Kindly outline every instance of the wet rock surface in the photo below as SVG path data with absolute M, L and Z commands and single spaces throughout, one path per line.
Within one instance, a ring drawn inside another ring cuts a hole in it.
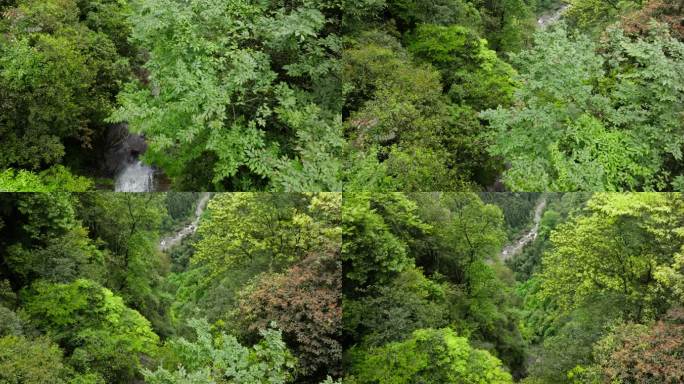
M 115 192 L 148 192 L 159 191 L 159 172 L 152 167 L 145 164 L 140 160 L 140 156 L 146 152 L 147 148 L 147 144 L 143 136 L 130 133 L 126 124 L 118 124 L 111 127 L 107 135 L 107 140 L 108 146 L 104 158 L 104 165 L 107 173 L 114 178 Z

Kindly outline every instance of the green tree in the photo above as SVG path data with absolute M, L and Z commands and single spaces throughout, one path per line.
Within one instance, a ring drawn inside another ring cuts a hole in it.
M 82 278 L 68 284 L 52 284 L 38 281 L 22 294 L 23 310 L 31 325 L 48 335 L 64 349 L 68 364 L 81 373 L 95 372 L 107 382 L 116 383 L 128 383 L 136 377 L 141 366 L 140 359 L 145 356 L 153 356 L 157 351 L 158 337 L 151 329 L 149 321 L 137 312 L 125 306 L 122 299 L 96 283 Z
M 530 44 L 530 36 L 536 27 L 533 23 L 531 1 L 525 0 L 473 0 L 472 2 L 476 4 L 480 13 L 482 21 L 482 29 L 483 35 L 497 52 L 516 52 Z
M 37 194 L 5 194 L 8 211 L 8 219 L 16 225 L 4 229 L 8 240 L 5 251 L 4 263 L 16 289 L 29 285 L 36 279 L 43 279 L 55 282 L 70 282 L 83 275 L 98 281 L 103 281 L 105 273 L 105 256 L 88 237 L 88 232 L 77 219 L 72 195 L 61 192 Z
M 68 168 L 60 165 L 56 165 L 38 173 L 24 170 L 17 170 L 10 168 L 4 171 L 0 172 L 0 191 L 5 192 L 51 192 L 60 191 L 83 192 L 89 191 L 93 188 L 93 184 L 91 180 L 85 177 L 73 175 Z
M 168 269 L 168 262 L 158 249 L 160 228 L 162 220 L 166 215 L 163 195 L 154 193 L 148 194 L 99 193 L 95 194 L 78 194 L 78 214 L 90 232 L 90 237 L 103 246 L 106 259 L 107 275 L 103 285 L 107 286 L 124 298 L 126 304 L 139 311 L 152 322 L 156 330 L 163 335 L 170 334 L 167 306 L 170 300 L 165 294 L 163 287 L 164 283 L 163 279 Z
M 130 71 L 128 61 L 121 56 L 107 34 L 89 29 L 86 24 L 80 22 L 80 10 L 75 0 L 20 0 L 16 6 L 5 11 L 5 18 L 0 24 L 0 136 L 3 142 L 3 150 L 0 156 L 0 169 L 11 167 L 39 171 L 62 161 L 68 150 L 67 143 L 76 142 L 80 151 L 86 151 L 104 129 L 103 119 L 110 113 L 113 104 L 112 99 L 118 88 L 117 83 L 125 79 Z
M 593 362 L 593 345 L 604 337 L 611 322 L 615 322 L 619 314 L 606 308 L 619 308 L 619 302 L 598 298 L 592 303 L 576 309 L 562 316 L 558 316 L 552 301 L 546 303 L 546 310 L 549 322 L 541 322 L 542 330 L 545 334 L 541 344 L 541 348 L 532 353 L 533 359 L 537 362 L 530 367 L 530 377 L 542 380 L 543 383 L 550 383 L 575 384 L 575 379 L 588 376 L 588 372 L 578 372 L 577 367 L 591 366 Z M 594 383 L 588 379 L 587 383 Z
M 514 86 L 512 79 L 515 73 L 512 67 L 499 58 L 496 53 L 487 47 L 487 41 L 479 38 L 475 32 L 459 25 L 444 26 L 434 25 L 420 25 L 408 38 L 408 49 L 414 57 L 429 62 L 439 69 L 442 75 L 442 81 L 452 101 L 457 104 L 464 103 L 477 110 L 481 110 L 509 104 L 513 96 Z
M 410 195 L 417 202 L 420 218 L 434 228 L 430 236 L 417 244 L 419 248 L 415 255 L 416 261 L 429 275 L 437 272 L 445 276 L 453 283 L 469 285 L 469 279 L 476 275 L 469 273 L 477 271 L 487 260 L 493 259 L 500 249 L 506 238 L 503 226 L 503 216 L 501 210 L 493 204 L 485 204 L 475 193 L 423 193 Z
M 544 295 L 553 299 L 563 308 L 577 308 L 600 297 L 619 303 L 617 307 L 625 320 L 640 322 L 658 317 L 667 310 L 671 297 L 670 288 L 663 281 L 656 278 L 655 271 L 671 264 L 682 243 L 681 237 L 676 234 L 681 223 L 671 212 L 679 212 L 677 198 L 666 194 L 635 194 L 596 194 L 588 203 L 588 213 L 558 226 L 551 236 L 554 250 L 544 255 L 543 262 Z
M 6 336 L 0 338 L 0 382 L 8 384 L 66 384 L 68 371 L 62 360 L 62 352 L 58 346 L 45 337 L 30 340 L 22 336 Z
M 171 277 L 170 281 L 178 287 L 172 309 L 180 329 L 185 321 L 197 316 L 197 310 L 218 328 L 234 334 L 250 333 L 233 317 L 239 305 L 241 291 L 256 284 L 259 275 L 265 273 L 271 276 L 278 276 L 313 254 L 323 254 L 340 247 L 341 193 L 274 194 L 266 193 L 236 193 L 232 194 L 218 194 L 211 200 L 205 216 L 200 223 L 190 264 L 186 272 Z
M 683 59 L 684 45 L 671 37 L 662 29 L 653 30 L 647 37 L 627 38 L 621 29 L 611 28 L 599 47 L 585 36 L 570 37 L 563 26 L 554 30 L 537 34 L 534 48 L 515 57 L 515 62 L 521 69 L 520 81 L 522 86 L 515 96 L 514 108 L 485 111 L 481 116 L 489 121 L 494 129 L 493 145 L 489 149 L 492 155 L 501 156 L 511 165 L 504 175 L 504 182 L 513 190 L 613 191 L 639 189 L 668 189 L 678 185 L 679 168 L 668 164 L 680 162 L 682 150 L 681 111 Z
M 444 96 L 439 72 L 429 66 L 414 64 L 406 51 L 395 38 L 381 31 L 364 32 L 343 54 L 343 74 L 345 85 L 345 114 L 349 115 L 345 129 L 353 158 L 360 152 L 371 161 L 372 154 L 381 165 L 375 165 L 375 174 L 381 166 L 389 179 L 389 185 L 365 185 L 356 178 L 366 176 L 347 171 L 347 190 L 358 184 L 362 190 L 389 190 L 416 191 L 465 189 L 470 164 L 461 164 L 457 160 L 462 148 L 445 147 L 460 131 L 460 126 L 452 123 L 453 116 Z M 373 178 L 384 179 L 379 174 Z
M 371 287 L 367 295 L 357 300 L 344 300 L 344 330 L 348 337 L 358 341 L 365 347 L 378 347 L 390 342 L 402 341 L 410 337 L 413 331 L 423 328 L 439 328 L 447 326 L 449 321 L 449 301 L 453 288 L 445 283 L 440 283 L 427 279 L 419 269 L 411 268 L 403 271 L 394 279 L 388 283 Z
M 358 352 L 352 360 L 350 383 L 406 384 L 419 382 L 424 383 L 478 383 L 501 384 L 514 382 L 511 377 L 503 368 L 500 360 L 485 351 L 472 348 L 466 338 L 457 336 L 451 329 L 423 329 L 415 331 L 410 339 L 403 342 L 390 343 L 382 347 L 373 348 L 366 352 Z
M 343 230 L 342 255 L 344 279 L 348 282 L 346 290 L 354 290 L 378 283 L 387 282 L 394 276 L 414 264 L 409 253 L 410 242 L 413 236 L 426 231 L 429 227 L 420 220 L 416 214 L 416 205 L 402 194 L 398 193 L 380 194 L 357 193 L 345 195 L 342 212 L 342 226 Z
M 432 25 L 419 27 L 419 31 L 407 38 L 411 44 L 407 49 L 389 32 L 373 30 L 360 33 L 343 53 L 343 73 L 345 96 L 344 115 L 348 117 L 345 123 L 346 136 L 350 144 L 348 166 L 345 175 L 345 190 L 409 191 L 464 190 L 472 189 L 468 182 L 491 183 L 500 165 L 488 155 L 482 133 L 486 128 L 481 125 L 476 112 L 480 105 L 495 106 L 508 103 L 497 98 L 511 91 L 509 66 L 498 59 L 475 34 L 462 27 L 445 27 Z M 439 33 L 447 42 L 427 38 Z M 467 62 L 472 57 L 473 62 L 462 68 L 458 65 Z M 436 45 L 440 53 L 430 52 Z M 437 68 L 428 65 L 432 58 Z
M 340 200 L 336 196 L 326 194 L 318 195 L 266 193 L 236 193 L 219 195 L 210 201 L 208 208 L 209 215 L 207 220 L 201 223 L 198 231 L 202 239 L 196 245 L 197 251 L 192 258 L 192 262 L 209 266 L 211 276 L 218 276 L 227 272 L 231 267 L 259 261 L 264 263 L 269 271 L 278 271 L 314 251 L 324 249 L 330 244 L 338 242 L 340 234 L 335 224 L 339 219 L 334 211 L 339 211 Z
M 0 305 L 0 337 L 9 336 L 17 336 L 23 334 L 23 326 L 22 321 L 16 313 L 10 309 L 4 306 Z
M 196 341 L 189 341 L 183 338 L 175 339 L 168 342 L 166 348 L 170 349 L 179 365 L 172 371 L 160 366 L 156 371 L 143 370 L 146 382 L 152 384 L 193 384 L 206 383 L 229 384 L 282 384 L 290 382 L 296 365 L 296 360 L 288 350 L 281 338 L 281 332 L 270 329 L 261 331 L 262 340 L 254 347 L 247 347 L 240 344 L 235 337 L 222 334 L 215 338 L 210 332 L 209 324 L 204 320 L 194 319 L 189 324 L 196 334 Z
M 413 28 L 418 24 L 428 23 L 443 24 L 454 24 L 479 25 L 480 21 L 480 15 L 477 9 L 471 1 L 455 0 L 440 0 L 428 2 L 416 0 L 388 0 L 386 8 L 391 17 L 397 19 L 399 26 L 403 30 L 409 30 Z
M 171 219 L 175 221 L 186 219 L 192 215 L 194 206 L 198 199 L 198 193 L 184 192 L 168 192 L 165 196 L 165 203 L 168 214 Z
M 322 11 L 335 3 L 316 4 L 305 0 L 286 8 L 277 1 L 254 3 L 250 1 L 222 2 L 159 0 L 147 0 L 138 3 L 134 12 L 132 39 L 149 50 L 149 59 L 144 66 L 150 72 L 149 83 L 128 84 L 118 98 L 121 106 L 112 117 L 111 121 L 127 121 L 132 131 L 143 134 L 149 139 L 148 161 L 159 166 L 182 188 L 232 190 L 277 189 L 338 190 L 338 165 L 335 154 L 342 146 L 339 116 L 335 111 L 337 101 L 329 102 L 337 86 L 335 71 L 338 65 L 334 56 L 339 44 L 338 39 L 325 28 L 331 22 Z
M 570 6 L 566 13 L 565 18 L 574 26 L 580 29 L 586 30 L 597 29 L 618 18 L 619 15 L 624 14 L 628 10 L 637 8 L 644 3 L 642 0 L 609 0 L 605 1 L 597 0 L 571 0 L 567 1 Z

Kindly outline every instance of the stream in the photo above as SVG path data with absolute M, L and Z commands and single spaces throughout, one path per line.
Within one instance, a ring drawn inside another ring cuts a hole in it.
M 558 9 L 549 12 L 542 15 L 538 20 L 539 28 L 544 29 L 551 25 L 552 25 L 559 21 L 565 12 L 570 8 L 570 4 L 562 4 Z
M 542 196 L 536 206 L 534 216 L 532 228 L 516 241 L 504 247 L 500 255 L 500 260 L 505 261 L 520 253 L 525 246 L 533 241 L 537 238 L 541 220 L 546 204 L 546 197 Z
M 159 249 L 164 252 L 168 251 L 171 248 L 179 244 L 183 239 L 196 232 L 201 216 L 204 211 L 211 196 L 210 192 L 205 192 L 200 195 L 195 211 L 195 216 L 192 222 L 181 229 L 172 235 L 169 236 L 162 239 L 159 244 Z

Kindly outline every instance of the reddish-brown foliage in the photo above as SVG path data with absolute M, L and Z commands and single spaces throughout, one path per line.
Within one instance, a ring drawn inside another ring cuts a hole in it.
M 684 0 L 650 0 L 643 8 L 624 17 L 622 21 L 622 26 L 628 35 L 642 35 L 646 34 L 650 28 L 650 22 L 653 18 L 658 21 L 669 25 L 673 36 L 681 41 L 684 41 Z
M 604 375 L 609 383 L 615 380 L 624 383 L 650 383 L 667 384 L 684 383 L 684 309 L 678 308 L 669 312 L 666 319 L 657 322 L 649 329 L 643 332 L 627 332 L 621 335 L 621 345 L 617 346 L 602 366 Z
M 342 349 L 338 340 L 341 332 L 341 290 L 342 278 L 340 261 L 336 251 L 325 254 L 310 255 L 306 258 L 282 274 L 270 274 L 264 275 L 254 289 L 240 301 L 240 314 L 247 323 L 247 328 L 253 332 L 265 328 L 274 321 L 283 334 L 288 345 L 300 360 L 300 371 L 307 376 L 316 376 L 339 373 Z

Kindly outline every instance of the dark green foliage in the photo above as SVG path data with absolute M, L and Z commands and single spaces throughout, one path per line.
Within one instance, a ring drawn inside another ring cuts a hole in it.
M 414 64 L 396 39 L 382 31 L 371 31 L 360 36 L 359 42 L 345 52 L 343 73 L 347 86 L 346 113 L 350 114 L 345 127 L 348 139 L 352 142 L 351 153 L 364 153 L 368 158 L 369 165 L 375 168 L 372 172 L 377 181 L 370 185 L 363 180 L 356 180 L 365 175 L 352 167 L 347 174 L 346 189 L 421 191 L 426 190 L 449 190 L 462 189 L 466 180 L 457 171 L 448 151 L 442 143 L 446 138 L 446 130 L 453 129 L 451 123 L 452 116 L 442 92 L 439 73 L 430 67 Z M 389 180 L 389 185 L 384 185 L 383 176 L 377 172 L 385 173 Z
M 41 170 L 61 162 L 65 156 L 86 156 L 105 128 L 103 120 L 111 111 L 120 82 L 126 79 L 130 72 L 129 62 L 122 54 L 131 53 L 118 50 L 115 42 L 125 42 L 126 33 L 113 37 L 114 28 L 105 28 L 105 24 L 118 24 L 117 28 L 125 29 L 123 5 L 119 2 L 109 2 L 106 9 L 90 3 L 89 10 L 78 8 L 85 5 L 72 0 L 21 0 L 13 7 L 4 11 L 0 27 L 0 135 L 3 145 L 0 157 L 0 168 L 16 167 L 31 170 Z M 83 12 L 87 12 L 87 22 L 82 21 Z M 60 189 L 71 188 L 68 184 Z
M 88 237 L 86 229 L 82 227 L 75 214 L 73 196 L 63 193 L 39 194 L 3 195 L 2 200 L 5 207 L 3 218 L 14 225 L 2 228 L 4 265 L 15 289 L 26 286 L 37 279 L 44 279 L 55 282 L 68 282 L 87 274 L 92 280 L 103 281 L 105 273 L 104 264 L 104 255 Z
M 477 25 L 480 21 L 480 17 L 477 9 L 471 2 L 460 0 L 441 0 L 428 2 L 417 0 L 387 0 L 387 12 L 396 19 L 400 27 L 406 29 L 411 29 L 417 25 L 425 23 L 444 24 L 454 24 Z
M 557 225 L 565 221 L 571 214 L 575 214 L 581 211 L 589 198 L 591 197 L 591 193 L 568 193 L 566 194 L 544 194 L 547 200 L 547 204 L 542 216 L 537 237 L 532 243 L 523 249 L 521 253 L 510 259 L 507 263 L 516 274 L 516 278 L 520 281 L 524 281 L 528 279 L 541 268 L 542 254 L 551 247 L 550 240 L 550 235 Z
M 355 194 L 347 195 L 343 205 L 343 234 L 342 257 L 345 278 L 352 283 L 347 290 L 352 291 L 377 283 L 387 282 L 398 273 L 414 264 L 409 253 L 412 237 L 422 233 L 429 228 L 420 221 L 416 213 L 416 205 L 402 194 Z
M 680 43 L 682 6 L 676 1 L 615 1 L 571 0 L 569 8 L 557 1 L 489 0 L 468 1 L 452 0 L 427 1 L 397 0 L 376 4 L 375 15 L 364 24 L 357 21 L 346 42 L 343 59 L 345 135 L 349 143 L 344 180 L 346 190 L 405 191 L 463 190 L 508 188 L 515 191 L 680 190 L 683 184 L 681 96 L 682 48 Z M 571 28 L 559 21 L 563 16 L 570 21 Z M 543 12 L 536 24 L 535 12 Z
M 91 237 L 105 244 L 108 273 L 104 284 L 108 287 L 117 290 L 129 306 L 133 307 L 152 321 L 156 331 L 163 335 L 170 333 L 167 307 L 170 300 L 164 293 L 162 276 L 166 274 L 168 267 L 167 259 L 158 254 L 158 234 L 162 219 L 166 214 L 163 195 L 155 194 L 137 194 L 99 193 L 80 195 L 79 215 L 89 229 Z
M 23 327 L 22 322 L 18 315 L 13 311 L 5 307 L 0 305 L 0 337 L 15 335 L 21 335 L 23 332 Z
M 441 328 L 448 326 L 467 336 L 472 344 L 485 348 L 500 358 L 517 377 L 524 373 L 525 357 L 524 344 L 517 326 L 518 316 L 513 307 L 516 301 L 511 290 L 505 286 L 511 283 L 512 277 L 499 265 L 490 265 L 505 237 L 501 211 L 493 205 L 485 205 L 475 194 L 457 193 L 417 193 L 409 196 L 398 194 L 351 194 L 344 200 L 343 213 L 345 228 L 343 255 L 345 262 L 345 283 L 344 320 L 345 343 L 356 348 L 358 353 L 405 340 L 415 331 L 428 328 Z M 422 267 L 423 271 L 413 268 L 413 264 Z
M 513 68 L 500 58 L 483 37 L 503 34 L 507 38 L 497 37 L 497 47 L 517 49 L 524 45 L 520 37 L 511 37 L 529 16 L 526 12 L 527 5 L 509 1 L 502 11 L 496 3 L 453 0 L 429 1 L 398 0 L 387 2 L 383 13 L 351 33 L 343 55 L 343 79 L 345 134 L 349 143 L 344 178 L 346 190 L 404 191 L 469 190 L 492 185 L 503 167 L 501 159 L 491 156 L 485 149 L 490 145 L 489 126 L 481 124 L 477 116 L 480 110 L 510 105 L 515 87 Z M 491 12 L 502 15 L 503 25 L 496 33 L 483 27 Z
M 453 103 L 460 104 L 466 104 L 478 110 L 509 104 L 511 100 L 514 87 L 512 80 L 515 71 L 507 64 L 498 58 L 495 52 L 488 49 L 486 41 L 479 38 L 475 32 L 459 25 L 446 26 L 430 25 L 420 25 L 408 38 L 408 49 L 415 58 L 431 63 L 440 70 L 444 87 L 444 91 L 448 93 Z
M 198 193 L 178 192 L 170 192 L 166 194 L 165 203 L 170 218 L 176 221 L 186 219 L 191 216 L 194 207 L 193 206 L 198 197 Z
M 506 227 L 506 231 L 509 239 L 515 239 L 520 232 L 529 227 L 532 221 L 534 213 L 534 208 L 541 194 L 535 193 L 485 193 L 480 195 L 484 203 L 497 205 L 502 210 Z
M 426 278 L 419 269 L 408 269 L 400 274 L 388 284 L 371 287 L 368 291 L 368 296 L 361 300 L 346 300 L 344 307 L 344 325 L 346 336 L 355 340 L 360 340 L 361 344 L 368 347 L 379 346 L 391 342 L 404 340 L 415 330 L 423 328 L 440 328 L 448 325 L 450 292 L 453 288 L 445 283 L 438 283 Z

